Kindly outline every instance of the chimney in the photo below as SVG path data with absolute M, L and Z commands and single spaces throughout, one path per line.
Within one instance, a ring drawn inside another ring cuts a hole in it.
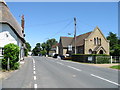
M 22 15 L 21 19 L 22 17 L 21 22 L 21 26 L 23 30 L 22 31 L 23 35 L 24 33 L 24 23 L 25 25 L 24 15 Z

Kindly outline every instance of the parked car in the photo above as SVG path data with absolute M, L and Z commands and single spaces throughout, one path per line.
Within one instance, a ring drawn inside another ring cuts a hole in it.
M 52 57 L 54 58 L 58 58 L 63 59 L 66 57 L 63 55 L 56 54 Z
M 62 60 L 66 57 L 64 55 L 60 55 L 60 57 Z
M 57 58 L 59 55 L 58 54 L 54 54 L 53 58 Z

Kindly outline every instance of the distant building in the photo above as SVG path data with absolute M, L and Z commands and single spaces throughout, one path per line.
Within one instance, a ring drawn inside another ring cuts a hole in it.
M 23 43 L 25 43 L 24 36 L 24 16 L 22 16 L 21 25 L 21 27 L 14 17 L 10 11 L 8 7 L 4 1 L 2 1 L 4 0 L 0 1 L 0 56 L 4 55 L 3 54 L 3 47 L 8 44 L 11 43 L 13 43 L 19 46 L 20 48 L 20 59 L 23 59 L 24 55 L 24 48 L 25 44 Z
M 80 35 L 76 37 L 76 46 L 77 48 L 76 47 L 77 54 L 105 54 L 109 55 L 109 42 L 102 33 L 100 29 L 97 27 L 91 32 L 90 32 Z M 75 42 L 74 37 L 60 37 L 59 48 L 59 54 L 61 55 L 65 55 L 65 56 L 69 54 L 74 54 L 75 52 L 75 47 L 74 40 Z
M 51 50 L 49 51 L 49 55 L 54 56 L 55 54 L 59 54 L 59 46 L 58 48 L 59 44 L 58 42 L 57 44 L 53 45 Z

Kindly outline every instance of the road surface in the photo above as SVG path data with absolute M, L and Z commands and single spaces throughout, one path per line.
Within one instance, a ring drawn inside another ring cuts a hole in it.
M 74 62 L 62 60 L 55 59 L 51 58 L 43 57 L 28 57 L 27 59 L 26 57 L 25 63 L 19 70 L 12 73 L 9 77 L 2 81 L 2 88 L 117 88 L 120 86 L 118 80 L 118 71 L 116 70 L 111 69 L 92 66 L 86 64 L 82 64 Z

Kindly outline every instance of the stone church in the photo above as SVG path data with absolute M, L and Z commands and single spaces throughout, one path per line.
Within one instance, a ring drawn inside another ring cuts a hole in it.
M 91 32 L 90 32 L 77 36 L 76 37 L 76 53 L 79 54 L 104 54 L 109 55 L 109 43 L 110 41 L 106 39 L 106 38 L 98 27 L 97 27 Z M 59 46 L 59 54 L 62 55 L 66 56 L 66 55 L 70 54 L 74 54 L 75 52 L 75 45 L 74 41 L 75 41 L 74 37 L 60 37 Z M 70 48 L 72 49 L 69 49 Z

